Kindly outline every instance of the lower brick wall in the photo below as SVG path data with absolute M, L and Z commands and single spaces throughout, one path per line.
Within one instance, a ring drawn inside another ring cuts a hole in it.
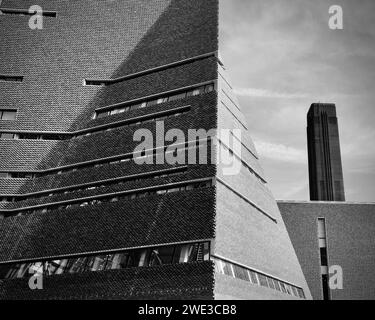
M 140 300 L 145 299 L 159 300 L 166 299 L 213 299 L 213 286 L 214 282 L 213 267 L 212 261 L 172 265 L 143 268 L 136 268 L 96 272 L 89 272 L 78 274 L 68 274 L 45 277 L 43 280 L 43 290 L 31 290 L 28 285 L 28 279 L 24 279 L 6 280 L 0 281 L 0 299 L 14 300 L 55 299 L 132 299 Z
M 215 197 L 215 187 L 167 194 L 163 196 L 152 196 L 97 205 L 66 210 L 55 210 L 50 212 L 33 214 L 21 217 L 11 217 L 0 221 L 0 261 L 4 262 L 19 259 L 34 259 L 46 257 L 54 257 L 80 253 L 142 246 L 214 238 Z

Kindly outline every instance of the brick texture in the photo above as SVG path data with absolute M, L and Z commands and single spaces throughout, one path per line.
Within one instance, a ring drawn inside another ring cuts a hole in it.
M 343 271 L 343 290 L 330 290 L 332 299 L 337 300 L 375 299 L 375 279 L 373 275 L 375 264 L 374 254 L 375 248 L 374 234 L 375 230 L 375 204 L 321 202 L 294 202 L 280 201 L 278 204 L 303 271 L 314 299 L 322 300 L 322 288 L 320 270 L 320 261 L 317 230 L 317 218 L 326 218 L 328 266 L 339 265 Z
M 52 300 L 57 299 L 62 299 L 66 300 L 73 299 L 138 299 L 151 299 L 158 300 L 171 299 L 176 300 L 213 299 L 213 266 L 211 261 L 197 263 L 141 268 L 136 268 L 96 272 L 90 272 L 78 274 L 67 274 L 56 276 L 45 277 L 43 280 L 43 290 L 30 290 L 28 286 L 28 279 L 6 280 L 0 281 L 0 299 L 21 300 L 48 299 Z

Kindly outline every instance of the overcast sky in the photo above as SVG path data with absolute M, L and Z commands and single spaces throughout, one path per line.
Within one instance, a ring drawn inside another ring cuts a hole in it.
M 375 44 L 375 0 L 336 0 L 332 2 L 325 0 L 220 0 L 220 52 L 248 123 L 254 141 L 271 188 L 277 199 L 309 200 L 306 134 L 306 114 L 311 103 L 316 102 L 336 103 L 339 125 L 346 197 L 348 201 L 375 202 Z M 329 15 L 328 10 L 332 4 L 343 6 L 343 30 L 330 30 L 328 26 Z

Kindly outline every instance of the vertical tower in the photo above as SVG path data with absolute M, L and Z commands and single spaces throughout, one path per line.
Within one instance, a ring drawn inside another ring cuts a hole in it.
M 308 152 L 309 172 L 310 200 L 315 201 L 345 201 L 344 185 L 343 178 L 339 136 L 338 123 L 336 115 L 336 108 L 334 104 L 313 103 L 310 108 L 307 115 L 307 132 Z
M 122 1 L 82 0 L 78 1 L 40 0 L 39 4 L 45 10 L 43 30 L 29 29 L 26 1 L 5 0 L 1 3 L 0 98 L 0 200 L 0 298 L 29 299 L 90 299 L 99 298 L 144 299 L 252 298 L 279 299 L 303 299 L 311 296 L 275 201 L 267 186 L 244 119 L 218 57 L 218 0 L 136 0 Z M 221 165 L 214 161 L 203 163 L 155 161 L 162 155 L 172 157 L 178 145 L 184 155 L 192 150 L 216 151 L 219 146 L 231 149 L 230 143 L 200 134 L 205 131 L 239 129 L 243 131 L 240 150 L 230 150 L 231 157 L 236 158 L 242 169 L 234 176 L 223 175 Z M 45 290 L 30 290 L 27 285 L 30 272 L 43 273 Z M 150 132 L 153 142 L 138 153 L 134 151 L 141 142 L 133 138 L 138 130 Z M 199 136 L 189 139 L 188 129 L 201 130 Z M 178 136 L 167 135 L 171 128 Z

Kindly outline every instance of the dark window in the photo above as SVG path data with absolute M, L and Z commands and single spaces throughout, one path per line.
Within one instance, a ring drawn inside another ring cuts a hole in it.
M 16 110 L 0 110 L 0 120 L 16 120 L 16 116 L 17 112 Z
M 4 75 L 0 75 L 0 81 L 15 82 L 22 82 L 23 80 L 23 76 L 18 76 Z
M 34 140 L 39 139 L 40 136 L 37 134 L 27 133 L 23 133 L 19 135 L 19 139 L 29 139 Z
M 1 13 L 9 15 L 22 15 L 20 16 L 29 15 L 33 15 L 36 13 L 32 12 L 30 13 L 28 9 L 23 9 L 5 8 L 1 8 L 0 11 Z M 41 13 L 43 16 L 50 17 L 56 17 L 57 14 L 56 11 L 44 11 Z
M 108 83 L 102 81 L 92 80 L 85 80 L 85 85 L 88 86 L 104 86 Z
M 330 300 L 329 283 L 328 275 L 324 274 L 326 275 L 322 275 L 322 283 L 323 295 L 323 299 L 326 300 Z
M 321 265 L 324 266 L 328 266 L 327 252 L 327 248 L 325 247 L 324 247 L 320 248 Z
M 41 138 L 44 140 L 65 140 L 66 138 L 66 137 L 62 135 L 58 135 L 50 134 L 49 135 L 45 135 Z
M 175 249 L 173 246 L 169 246 L 171 247 L 167 247 L 157 248 L 153 249 L 151 253 L 149 265 L 151 266 L 158 265 L 171 264 L 173 260 L 173 257 Z

